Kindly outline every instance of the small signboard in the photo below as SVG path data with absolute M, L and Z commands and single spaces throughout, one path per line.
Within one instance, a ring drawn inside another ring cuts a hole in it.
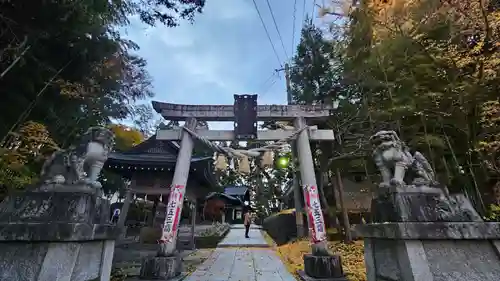
M 235 140 L 253 140 L 257 139 L 257 95 L 234 95 L 235 102 L 234 103 L 234 113 L 235 119 L 234 124 Z

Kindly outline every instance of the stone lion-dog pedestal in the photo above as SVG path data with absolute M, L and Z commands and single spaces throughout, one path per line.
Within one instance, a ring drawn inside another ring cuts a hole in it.
M 374 146 L 374 162 L 381 172 L 382 180 L 377 195 L 372 201 L 372 223 L 358 226 L 356 230 L 365 240 L 365 259 L 368 281 L 495 281 L 500 280 L 500 223 L 485 223 L 475 210 L 469 200 L 464 195 L 449 195 L 446 188 L 435 188 L 440 185 L 435 181 L 435 174 L 426 158 L 418 151 L 412 152 L 394 131 L 381 131 L 372 136 L 371 141 Z
M 495 281 L 500 280 L 500 223 L 492 223 L 484 222 L 472 207 L 470 203 L 463 195 L 447 196 L 441 189 L 427 188 L 404 187 L 394 188 L 374 199 L 372 203 L 372 209 L 374 217 L 374 223 L 358 226 L 357 231 L 364 237 L 365 251 L 365 261 L 368 281 L 386 280 L 391 281 Z
M 113 134 L 110 130 L 99 127 L 92 127 L 83 136 L 79 143 L 66 150 L 57 151 L 46 162 L 42 170 L 40 183 L 31 187 L 27 187 L 28 191 L 10 194 L 0 205 L 0 281 L 106 281 L 110 280 L 115 241 L 121 231 L 109 223 L 110 202 L 102 198 L 100 184 L 97 179 L 109 152 L 113 145 Z

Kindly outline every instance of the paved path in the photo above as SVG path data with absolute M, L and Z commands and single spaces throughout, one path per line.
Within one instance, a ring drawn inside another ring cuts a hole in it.
M 245 240 L 244 235 L 245 230 L 236 226 L 230 230 L 226 237 L 219 245 L 212 255 L 188 277 L 183 281 L 294 281 L 296 280 L 287 270 L 279 258 L 272 249 L 254 248 L 257 247 L 262 247 L 265 242 L 259 229 L 251 228 L 250 233 L 250 238 Z M 237 248 L 224 248 L 218 247 L 223 243 L 223 247 L 239 247 Z M 269 247 L 266 242 L 265 246 Z
M 222 241 L 218 245 L 219 248 L 226 247 L 270 247 L 263 237 L 260 230 L 256 226 L 252 225 L 249 232 L 249 238 L 245 238 L 245 231 L 244 227 L 240 229 L 240 225 L 233 225 L 230 231 Z
M 231 229 L 243 229 L 245 228 L 244 224 L 233 224 L 232 226 L 231 224 Z M 262 226 L 258 225 L 251 225 L 251 229 L 262 229 Z

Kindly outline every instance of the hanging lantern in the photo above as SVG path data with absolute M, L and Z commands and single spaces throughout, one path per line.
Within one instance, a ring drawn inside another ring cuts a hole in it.
M 265 151 L 262 156 L 260 164 L 261 168 L 263 168 L 272 167 L 274 164 L 274 156 L 272 151 Z
M 249 162 L 248 157 L 244 155 L 239 158 L 238 167 L 238 172 L 241 174 L 249 174 L 250 172 L 250 166 Z
M 228 165 L 226 156 L 223 154 L 218 154 L 216 158 L 215 165 L 215 170 L 220 171 L 224 171 L 226 170 Z

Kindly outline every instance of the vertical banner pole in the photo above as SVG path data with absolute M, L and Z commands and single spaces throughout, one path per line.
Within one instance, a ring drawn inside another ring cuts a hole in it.
M 159 246 L 158 256 L 171 256 L 175 254 L 177 241 L 178 228 L 182 211 L 185 192 L 190 169 L 191 160 L 194 144 L 191 135 L 187 132 L 183 130 L 179 153 L 177 159 L 168 201 L 166 208 L 166 214 L 161 237 L 159 241 L 160 248 Z M 194 131 L 196 127 L 196 118 L 188 118 L 184 126 Z

